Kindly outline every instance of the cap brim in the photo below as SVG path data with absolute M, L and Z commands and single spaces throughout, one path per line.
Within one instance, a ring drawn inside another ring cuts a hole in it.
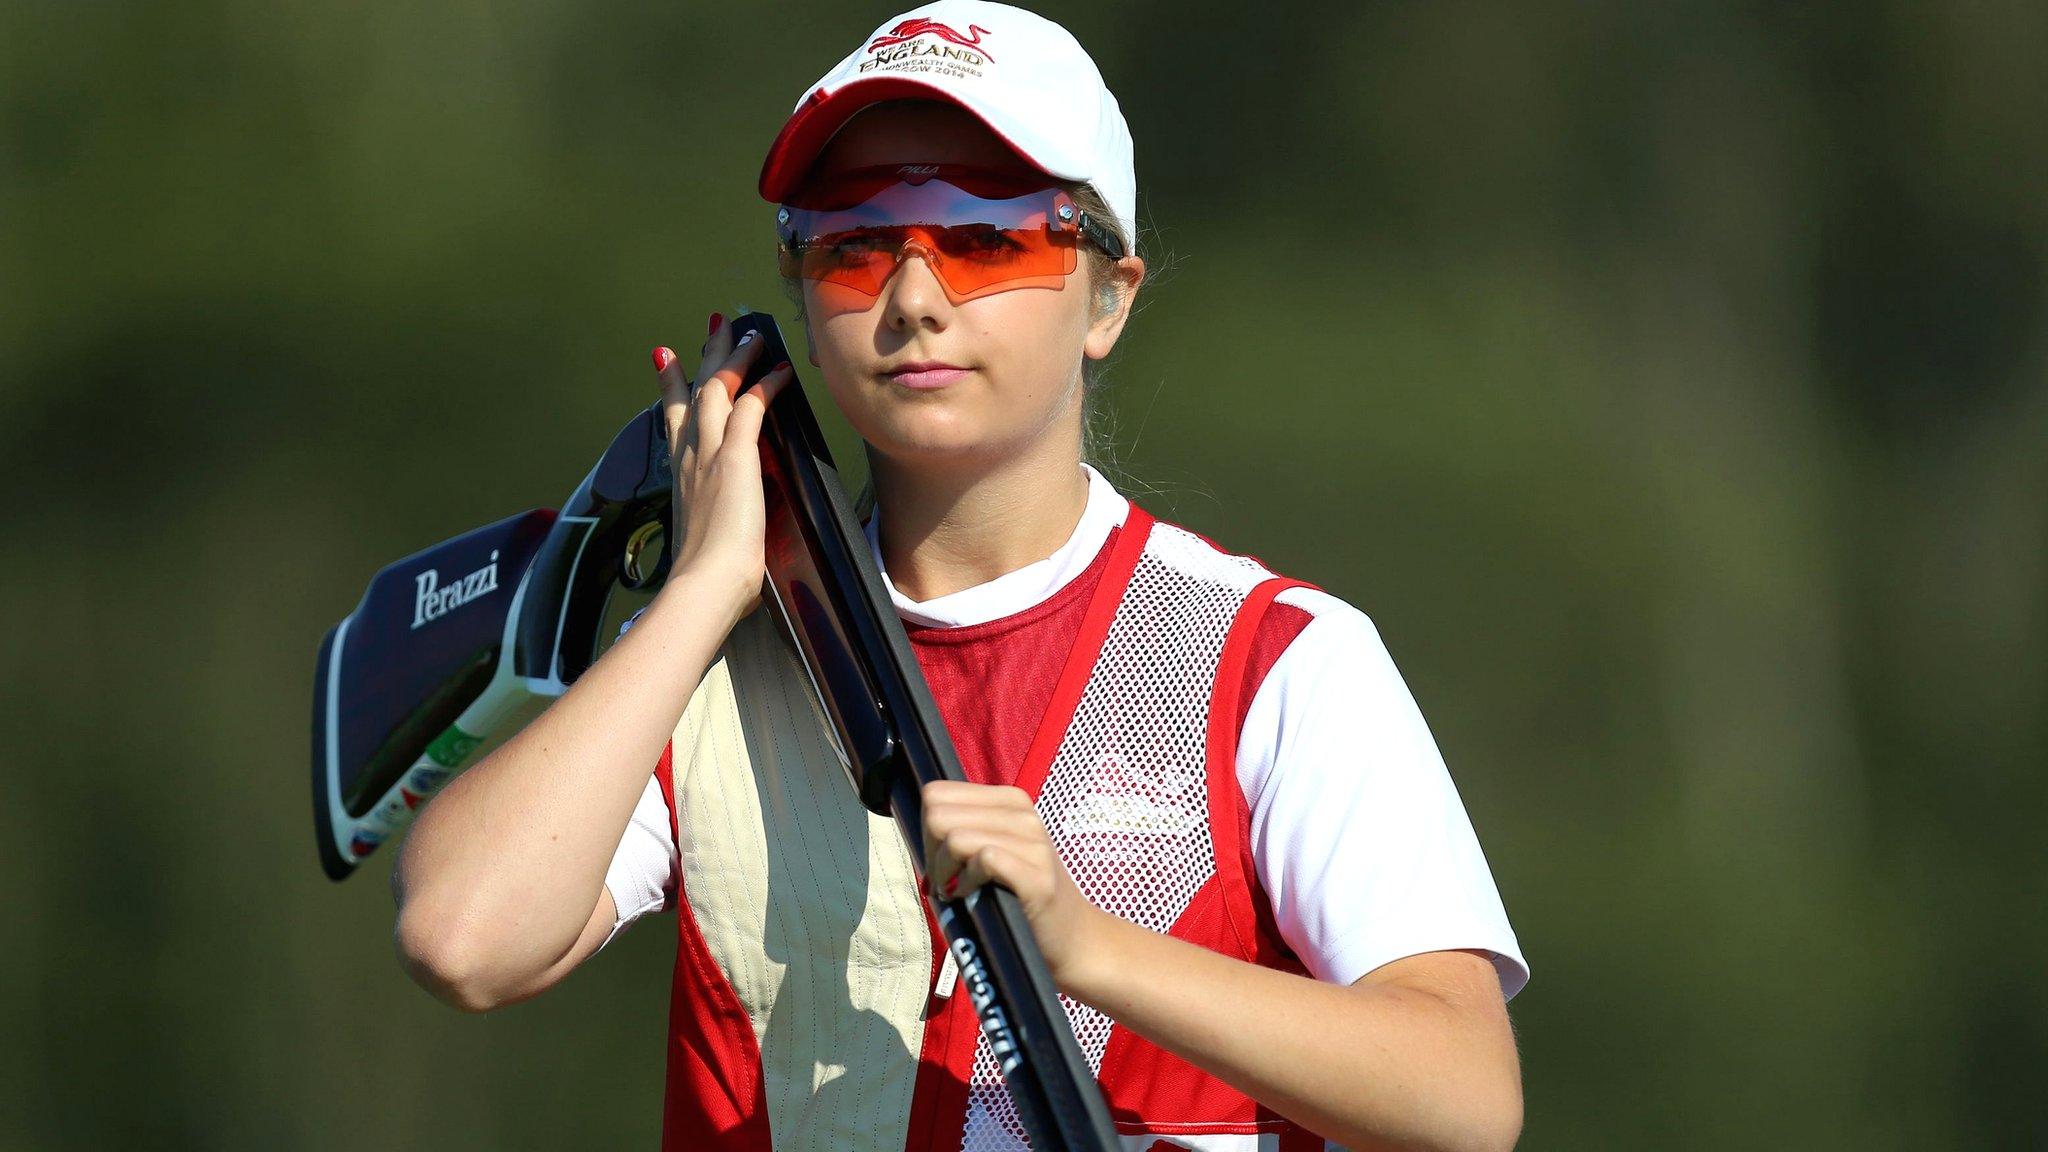
M 818 99 L 811 99 L 788 119 L 769 149 L 758 182 L 759 194 L 770 203 L 782 203 L 803 181 L 817 157 L 838 130 L 857 112 L 873 103 L 896 98 L 934 99 L 950 103 L 968 111 L 1026 162 L 1049 175 L 1058 176 L 1041 165 L 986 114 L 948 90 L 913 79 L 897 76 L 884 76 L 852 81 Z

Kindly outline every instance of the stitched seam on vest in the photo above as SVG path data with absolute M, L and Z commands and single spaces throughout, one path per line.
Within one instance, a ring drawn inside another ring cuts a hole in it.
M 699 832 L 685 861 L 685 889 L 703 912 L 710 956 L 733 984 L 761 1054 L 757 1063 L 769 1132 L 777 1145 L 899 1145 L 917 1071 L 931 943 L 917 912 L 921 894 L 894 822 L 861 810 L 808 700 L 794 656 L 776 645 L 773 620 L 751 617 L 729 639 L 726 691 L 707 696 L 692 734 L 706 761 L 689 774 L 692 795 L 676 805 Z

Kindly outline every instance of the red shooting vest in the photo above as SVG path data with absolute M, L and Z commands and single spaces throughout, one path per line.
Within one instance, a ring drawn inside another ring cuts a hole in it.
M 1308 618 L 1299 609 L 1268 610 L 1275 594 L 1303 583 L 1274 575 L 1254 558 L 1228 554 L 1194 532 L 1156 520 L 1134 505 L 1086 571 L 1041 604 L 996 621 L 956 628 L 906 628 L 971 781 L 1019 786 L 1031 795 L 1071 876 L 1091 902 L 1133 922 L 1248 962 L 1307 975 L 1278 932 L 1249 855 L 1249 813 L 1235 773 L 1236 742 L 1251 687 Z M 666 1152 L 849 1146 L 857 1138 L 825 1130 L 862 1106 L 893 1110 L 907 1087 L 908 1123 L 901 1129 L 904 1152 L 983 1152 L 1026 1147 L 968 996 L 951 994 L 940 978 L 946 950 L 935 921 L 920 899 L 928 942 L 920 952 L 896 954 L 894 971 L 925 956 L 923 1001 L 901 1031 L 919 1050 L 895 1097 L 876 1089 L 803 1113 L 807 1090 L 822 1102 L 833 1083 L 828 1059 L 815 1086 L 763 1074 L 762 1051 L 790 1022 L 764 1023 L 768 1009 L 744 1002 L 707 942 L 687 880 L 705 838 L 689 842 L 675 821 L 686 864 L 678 896 L 678 949 L 671 996 L 663 1146 Z M 1064 994 L 1060 996 L 1078 1042 L 1100 1084 L 1127 1149 L 1322 1150 L 1323 1139 Z M 702 716 L 686 739 L 682 724 L 655 773 L 677 818 L 673 766 L 678 745 L 706 756 Z M 797 787 L 771 781 L 761 786 L 763 822 L 780 819 Z M 752 744 L 754 772 L 781 771 L 799 741 L 786 733 L 770 757 Z M 786 723 L 789 705 L 741 700 L 735 711 L 755 725 L 772 713 Z M 869 1042 L 866 1051 L 842 1057 L 856 1069 L 909 1053 Z M 891 1117 L 878 1116 L 857 1140 L 893 1151 Z M 857 824 L 865 813 L 834 762 L 836 797 Z M 770 1132 L 771 1096 L 785 1118 L 802 1115 L 803 1133 Z M 870 883 L 913 884 L 876 865 Z M 843 924 L 819 935 L 828 942 L 859 935 Z M 729 940 L 731 916 L 708 911 L 721 925 L 712 935 Z M 827 900 L 859 904 L 859 891 Z M 873 1008 L 852 1016 L 872 1024 Z

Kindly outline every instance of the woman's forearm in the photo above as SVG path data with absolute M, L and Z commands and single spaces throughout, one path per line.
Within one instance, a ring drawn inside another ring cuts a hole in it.
M 598 902 L 604 875 L 650 774 L 685 707 L 733 624 L 727 589 L 677 571 L 654 597 L 641 616 L 566 692 L 503 744 L 452 781 L 421 812 L 402 846 L 392 881 L 398 909 L 398 945 L 409 967 L 461 1002 L 485 1007 L 560 961 L 577 941 Z
M 1064 976 L 1062 990 L 1290 1118 L 1354 1150 L 1499 1150 L 1513 1147 L 1521 1126 L 1520 1071 L 1503 1005 L 1456 1003 L 1399 983 L 1332 984 L 1244 962 L 1097 911 L 1086 962 Z

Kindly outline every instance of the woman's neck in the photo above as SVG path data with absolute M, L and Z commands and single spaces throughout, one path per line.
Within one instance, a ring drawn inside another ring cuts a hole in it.
M 929 601 L 994 579 L 1051 556 L 1072 536 L 1086 507 L 1090 485 L 1072 449 L 1007 460 L 992 469 L 941 470 L 914 469 L 869 451 L 879 525 L 878 538 L 886 570 L 895 588 L 916 603 Z

